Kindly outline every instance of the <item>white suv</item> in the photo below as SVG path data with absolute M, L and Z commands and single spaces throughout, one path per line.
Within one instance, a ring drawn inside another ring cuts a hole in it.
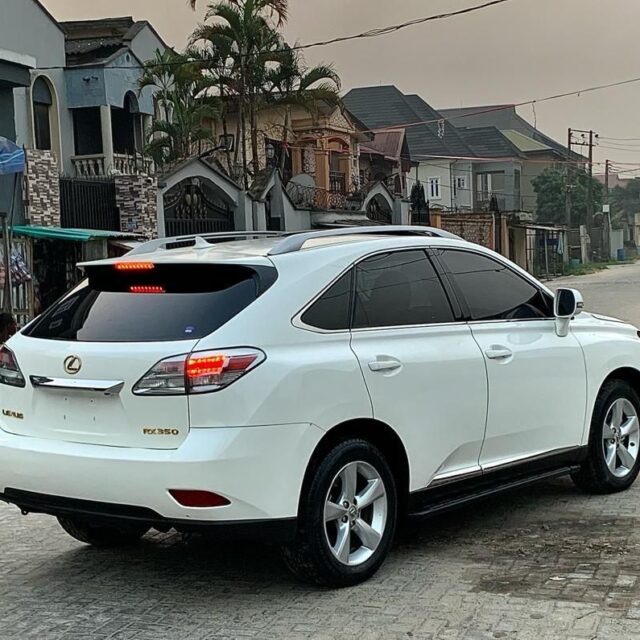
M 373 227 L 284 235 L 234 234 L 150 241 L 125 257 L 84 264 L 88 278 L 8 342 L 0 354 L 0 498 L 27 512 L 54 514 L 68 533 L 87 544 L 106 545 L 131 543 L 151 529 L 209 530 L 219 534 L 281 541 L 288 565 L 303 579 L 341 587 L 367 579 L 379 568 L 389 550 L 399 516 L 433 514 L 490 493 L 565 474 L 589 491 L 610 492 L 628 488 L 639 473 L 640 343 L 637 330 L 625 323 L 582 312 L 579 293 L 565 288 L 556 295 L 501 256 L 438 230 L 419 227 Z

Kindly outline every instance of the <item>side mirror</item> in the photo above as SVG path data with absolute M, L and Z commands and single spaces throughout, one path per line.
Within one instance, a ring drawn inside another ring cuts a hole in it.
M 554 314 L 556 318 L 565 319 L 570 319 L 581 312 L 584 308 L 584 304 L 582 296 L 578 290 L 561 288 L 556 291 L 554 302 Z
M 566 337 L 569 332 L 569 325 L 572 318 L 577 315 L 583 310 L 584 306 L 582 295 L 575 289 L 562 288 L 557 290 L 554 299 L 554 313 L 556 320 L 556 334 L 560 337 Z

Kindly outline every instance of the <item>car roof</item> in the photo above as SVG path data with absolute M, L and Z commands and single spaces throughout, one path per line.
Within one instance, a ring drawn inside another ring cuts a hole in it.
M 385 228 L 374 227 L 375 231 L 369 231 L 356 228 L 288 234 L 273 234 L 256 232 L 257 237 L 237 240 L 238 235 L 251 236 L 250 232 L 239 234 L 229 233 L 187 237 L 158 239 L 143 244 L 122 257 L 82 263 L 78 266 L 96 265 L 132 261 L 195 263 L 210 262 L 234 262 L 256 264 L 271 264 L 283 255 L 305 257 L 319 249 L 330 250 L 333 255 L 344 254 L 347 246 L 346 253 L 358 253 L 371 251 L 370 245 L 394 248 L 401 246 L 425 246 L 437 239 L 454 239 L 467 244 L 448 232 L 422 227 L 409 228 L 397 226 Z

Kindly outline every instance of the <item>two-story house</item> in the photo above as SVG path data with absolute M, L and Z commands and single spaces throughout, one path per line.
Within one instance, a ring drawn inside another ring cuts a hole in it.
M 477 212 L 495 209 L 504 212 L 531 213 L 535 211 L 535 192 L 531 181 L 545 169 L 567 158 L 567 149 L 538 131 L 516 113 L 513 105 L 459 109 L 435 110 L 418 95 L 406 95 L 394 86 L 353 88 L 343 99 L 347 109 L 370 129 L 405 128 L 410 160 L 416 163 L 407 178 L 409 190 L 418 181 L 422 184 L 431 208 L 459 212 Z

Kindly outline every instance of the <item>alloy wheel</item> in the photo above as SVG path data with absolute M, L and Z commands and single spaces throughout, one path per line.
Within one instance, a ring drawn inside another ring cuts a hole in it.
M 365 562 L 374 554 L 382 539 L 387 522 L 388 500 L 385 486 L 380 474 L 371 464 L 361 461 L 347 463 L 334 477 L 326 497 L 324 509 L 324 518 L 325 536 L 332 553 L 337 560 L 345 565 L 356 566 Z
M 612 403 L 604 419 L 602 445 L 606 464 L 611 473 L 619 478 L 623 478 L 629 474 L 633 468 L 639 453 L 640 425 L 636 410 L 632 403 L 625 398 L 619 398 Z

